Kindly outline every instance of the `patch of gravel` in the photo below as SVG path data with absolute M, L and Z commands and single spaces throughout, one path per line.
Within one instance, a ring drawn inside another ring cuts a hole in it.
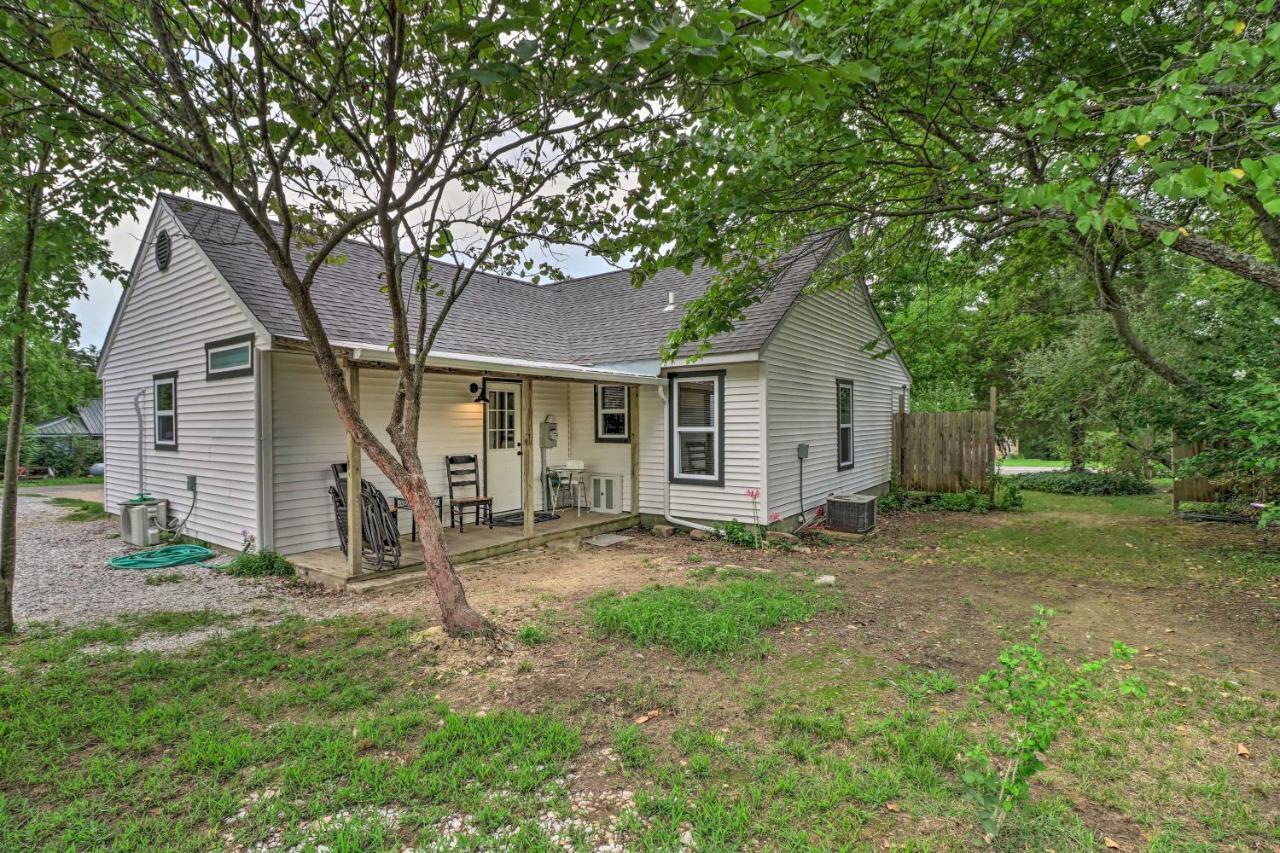
M 19 496 L 17 508 L 17 560 L 14 599 L 15 618 L 20 627 L 38 622 L 72 626 L 110 621 L 125 613 L 209 610 L 236 616 L 258 610 L 284 614 L 296 611 L 293 599 L 272 580 L 260 581 L 228 577 L 199 564 L 152 571 L 113 570 L 106 566 L 108 558 L 137 550 L 110 536 L 118 531 L 117 521 L 73 522 L 64 520 L 65 511 L 42 498 Z M 148 586 L 145 578 L 158 573 L 181 574 L 182 581 Z

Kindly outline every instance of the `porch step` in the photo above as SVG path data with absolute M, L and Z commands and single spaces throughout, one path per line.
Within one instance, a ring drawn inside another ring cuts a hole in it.
M 347 582 L 345 586 L 345 591 L 357 593 L 370 593 L 378 591 L 422 585 L 429 582 L 424 563 L 416 564 L 374 574 L 365 575 Z

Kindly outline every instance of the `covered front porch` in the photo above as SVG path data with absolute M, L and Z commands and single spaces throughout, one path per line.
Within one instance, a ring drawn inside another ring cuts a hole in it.
M 542 366 L 537 375 L 496 364 L 434 364 L 424 383 L 420 449 L 431 494 L 437 498 L 449 557 L 459 564 L 570 539 L 582 538 L 635 526 L 639 518 L 641 473 L 640 388 L 657 378 L 555 365 Z M 357 590 L 426 578 L 419 543 L 411 540 L 408 508 L 398 509 L 401 555 L 398 565 L 376 568 L 362 548 L 369 529 L 360 509 L 370 493 L 361 489 L 366 480 L 393 504 L 400 495 L 335 421 L 309 406 L 314 386 L 306 361 L 280 354 L 273 361 L 273 442 L 275 457 L 274 534 L 301 577 L 330 587 Z M 380 429 L 389 410 L 396 365 L 357 349 L 343 362 L 348 389 L 370 425 Z M 477 495 L 491 499 L 495 525 L 475 524 L 474 509 L 467 507 L 465 531 L 451 526 L 453 505 L 463 508 Z M 460 455 L 475 457 L 475 483 L 451 489 L 450 467 L 443 460 Z M 341 549 L 333 503 L 316 503 L 333 485 L 350 512 L 345 512 L 346 553 Z M 577 489 L 555 494 L 554 486 L 567 469 L 576 469 Z M 346 461 L 346 478 L 337 479 L 321 461 L 326 455 L 329 462 Z M 616 413 L 625 404 L 625 425 Z
M 579 515 L 568 509 L 554 519 L 537 522 L 533 536 L 526 536 L 522 527 L 496 525 L 492 528 L 467 526 L 464 532 L 446 527 L 445 534 L 446 547 L 453 564 L 459 565 L 557 542 L 583 538 L 636 526 L 640 518 L 635 514 L 598 513 L 585 510 Z M 396 583 L 425 579 L 425 569 L 418 543 L 407 536 L 401 536 L 403 555 L 399 568 L 377 572 L 363 571 L 352 576 L 349 558 L 337 547 L 317 549 L 289 556 L 302 579 L 335 587 L 342 586 L 353 591 L 377 588 L 394 579 Z

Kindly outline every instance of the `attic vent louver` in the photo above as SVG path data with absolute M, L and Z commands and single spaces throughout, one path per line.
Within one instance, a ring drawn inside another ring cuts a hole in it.
M 154 249 L 156 262 L 160 271 L 166 271 L 170 265 L 172 247 L 169 233 L 165 230 L 160 230 L 157 235 Z

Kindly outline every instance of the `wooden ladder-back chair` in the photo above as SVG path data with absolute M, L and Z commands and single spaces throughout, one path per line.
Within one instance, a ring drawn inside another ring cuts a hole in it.
M 492 505 L 492 498 L 480 494 L 480 487 L 478 459 L 476 455 L 450 455 L 445 458 L 450 501 L 451 529 L 456 525 L 460 532 L 465 532 L 465 514 L 468 509 L 475 509 L 475 524 L 487 523 L 488 527 L 493 528 Z M 462 492 L 470 488 L 474 493 L 469 496 Z

